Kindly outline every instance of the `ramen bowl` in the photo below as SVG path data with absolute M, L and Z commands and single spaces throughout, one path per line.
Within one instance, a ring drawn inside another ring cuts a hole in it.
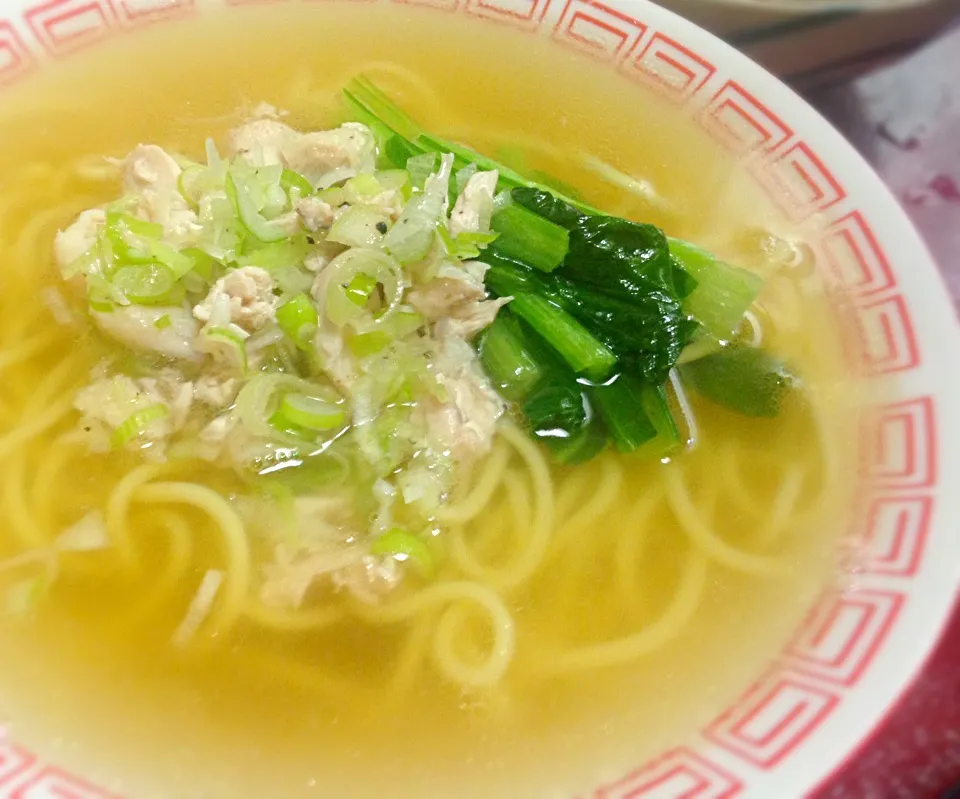
M 786 225 L 809 225 L 809 257 L 836 305 L 846 370 L 859 378 L 869 401 L 858 417 L 859 459 L 845 476 L 855 483 L 856 512 L 836 518 L 840 576 L 802 608 L 800 625 L 781 636 L 787 642 L 775 657 L 759 660 L 742 685 L 682 736 L 665 736 L 659 751 L 634 745 L 629 725 L 615 724 L 616 740 L 609 740 L 606 722 L 585 708 L 583 728 L 569 730 L 566 752 L 590 752 L 574 771 L 558 761 L 505 770 L 497 760 L 481 765 L 492 796 L 721 799 L 808 796 L 864 744 L 919 673 L 954 606 L 960 578 L 960 496 L 948 487 L 960 484 L 960 423 L 950 410 L 960 405 L 960 382 L 954 365 L 960 341 L 953 310 L 934 264 L 898 204 L 858 154 L 819 115 L 769 74 L 708 33 L 654 4 L 636 0 L 373 0 L 358 5 L 371 17 L 386 10 L 409 25 L 428 25 L 433 18 L 489 41 L 534 42 L 572 66 L 604 71 L 621 104 L 670 108 L 731 161 Z M 127 755 L 128 742 L 111 738 L 102 717 L 126 711 L 174 746 L 191 722 L 172 724 L 156 711 L 145 716 L 137 701 L 141 687 L 115 675 L 119 700 L 105 711 L 84 686 L 52 681 L 38 694 L 19 690 L 47 671 L 41 646 L 30 661 L 9 663 L 0 715 L 7 728 L 0 745 L 0 795 L 8 799 L 239 796 L 226 732 L 220 744 L 176 753 L 177 786 L 128 773 L 131 761 L 151 763 L 151 751 Z M 222 21 L 254 15 L 263 27 L 290 10 L 288 2 L 215 4 L 145 0 L 0 0 L 0 102 L 54 73 L 66 74 L 99 52 L 122 47 L 124 58 L 134 58 L 141 43 L 163 35 L 173 59 L 178 42 L 217 13 Z M 241 750 L 267 780 L 284 772 L 283 755 L 254 748 Z M 52 143 L 75 134 L 68 102 L 56 111 L 62 123 L 36 132 Z M 72 705 L 70 733 L 40 734 L 41 720 Z M 326 0 L 295 12 L 319 20 L 354 2 Z M 123 83 L 121 62 L 92 72 L 99 80 Z M 299 785 L 303 795 L 329 795 L 320 774 Z M 402 774 L 394 795 L 408 796 L 405 779 L 411 775 L 427 785 L 414 763 Z M 39 219 L 34 229 L 52 233 L 63 220 Z M 645 709 L 633 708 L 639 741 Z M 206 782 L 191 782 L 194 771 L 207 773 Z M 437 796 L 468 793 L 448 786 Z M 144 85 L 143 103 L 154 100 Z

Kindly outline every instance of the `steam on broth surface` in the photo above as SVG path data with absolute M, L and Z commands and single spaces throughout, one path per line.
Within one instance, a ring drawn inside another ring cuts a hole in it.
M 835 537 L 849 501 L 850 426 L 842 404 L 838 336 L 813 281 L 777 249 L 805 232 L 789 229 L 737 165 L 674 110 L 599 67 L 532 37 L 417 10 L 331 7 L 294 10 L 252 9 L 131 36 L 36 77 L 4 94 L 0 164 L 0 331 L 0 484 L 4 505 L 0 577 L 7 600 L 0 636 L 9 655 L 0 669 L 0 713 L 13 738 L 136 797 L 350 795 L 537 797 L 588 786 L 687 736 L 738 694 L 778 651 L 831 574 Z M 281 122 L 301 131 L 326 131 L 345 119 L 339 89 L 362 71 L 430 131 L 463 142 L 528 174 L 549 176 L 605 212 L 658 225 L 766 278 L 740 334 L 796 367 L 804 385 L 773 419 L 745 418 L 670 382 L 670 405 L 697 446 L 661 461 L 606 451 L 582 463 L 563 465 L 522 431 L 524 416 L 515 410 L 502 420 L 489 454 L 458 461 L 448 500 L 425 526 L 436 574 L 420 574 L 405 561 L 397 589 L 372 598 L 325 583 L 302 602 L 265 602 L 262 587 L 296 500 L 273 481 L 200 459 L 160 458 L 131 446 L 156 418 L 113 433 L 109 451 L 93 453 L 74 405 L 79 391 L 109 373 L 141 378 L 142 361 L 91 323 L 85 295 L 65 285 L 51 253 L 56 231 L 120 196 L 120 170 L 106 162 L 148 142 L 206 165 L 203 142 L 209 135 L 220 145 L 265 101 L 290 112 Z

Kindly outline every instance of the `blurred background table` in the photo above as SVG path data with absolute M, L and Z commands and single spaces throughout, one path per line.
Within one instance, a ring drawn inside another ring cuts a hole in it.
M 938 263 L 956 307 L 960 310 L 960 13 L 942 34 L 916 53 L 851 82 L 806 92 L 808 99 L 840 128 L 880 173 L 914 221 Z M 960 797 L 960 610 L 956 611 L 940 646 L 904 699 L 864 749 L 848 762 L 841 774 L 816 795 L 816 799 L 938 799 L 942 797 Z
M 802 74 L 797 88 L 848 137 L 887 182 L 917 226 L 938 263 L 956 307 L 960 310 L 960 7 L 955 6 L 940 21 L 940 34 L 906 57 L 896 49 L 875 52 L 873 57 L 892 64 L 881 68 L 838 83 L 825 78 L 838 73 L 839 66 Z M 874 736 L 813 799 L 960 799 L 960 612 L 958 608 L 939 647 L 920 676 Z M 935 12 L 940 13 L 947 7 L 940 3 Z M 809 83 L 810 76 L 826 79 Z

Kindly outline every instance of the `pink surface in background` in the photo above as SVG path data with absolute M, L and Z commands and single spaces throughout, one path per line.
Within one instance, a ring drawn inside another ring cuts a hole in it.
M 846 133 L 891 187 L 919 229 L 941 269 L 956 306 L 960 310 L 960 24 L 923 50 L 897 65 L 811 99 Z M 960 798 L 960 609 L 926 668 L 871 740 L 849 760 L 841 772 L 814 795 L 816 799 L 933 799 L 956 787 Z M 960 368 L 959 352 L 954 367 Z

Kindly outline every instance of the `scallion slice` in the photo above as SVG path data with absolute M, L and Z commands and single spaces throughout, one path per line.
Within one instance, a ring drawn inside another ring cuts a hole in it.
M 304 350 L 309 349 L 311 339 L 318 326 L 319 320 L 317 312 L 307 295 L 300 293 L 279 307 L 276 314 L 278 325 L 286 336 L 291 339 L 297 347 Z
M 159 263 L 143 263 L 122 267 L 116 271 L 112 279 L 113 286 L 132 302 L 139 304 L 160 304 L 168 300 L 176 285 L 176 278 L 168 268 Z
M 250 188 L 237 173 L 235 168 L 231 168 L 227 173 L 225 184 L 225 191 L 233 206 L 236 213 L 244 227 L 256 238 L 263 242 L 271 242 L 280 241 L 288 237 L 288 233 L 281 227 L 268 221 L 261 213 L 251 193 Z
M 394 340 L 386 331 L 374 330 L 369 332 L 354 334 L 348 341 L 348 345 L 352 353 L 360 358 L 367 357 L 382 351 Z
M 284 169 L 281 174 L 280 181 L 280 185 L 288 195 L 295 191 L 302 197 L 312 194 L 313 190 L 312 184 L 302 175 L 295 171 L 288 169 Z
M 164 404 L 159 403 L 140 409 L 132 414 L 114 430 L 111 436 L 111 443 L 113 447 L 118 448 L 123 446 L 144 433 L 150 424 L 165 418 L 170 414 L 170 409 Z
M 409 561 L 415 566 L 423 577 L 429 579 L 435 574 L 436 566 L 433 554 L 425 542 L 420 538 L 399 528 L 392 528 L 374 540 L 371 546 L 371 554 L 385 556 L 391 556 L 395 559 L 402 562 Z
M 320 398 L 298 393 L 286 393 L 280 403 L 279 412 L 294 425 L 312 431 L 326 431 L 342 426 L 346 417 L 343 406 Z

